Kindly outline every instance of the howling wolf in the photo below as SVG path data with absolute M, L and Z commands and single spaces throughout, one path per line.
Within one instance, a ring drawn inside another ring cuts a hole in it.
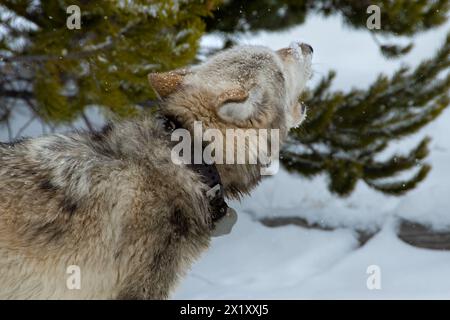
M 187 271 L 193 261 L 208 247 L 214 223 L 211 213 L 211 203 L 205 193 L 208 188 L 201 174 L 184 164 L 175 164 L 171 159 L 172 142 L 166 124 L 168 119 L 174 119 L 179 127 L 192 131 L 194 121 L 201 121 L 204 128 L 214 128 L 224 132 L 228 129 L 279 129 L 281 141 L 285 139 L 290 128 L 297 126 L 304 119 L 306 110 L 299 101 L 299 96 L 311 74 L 312 47 L 303 43 L 294 43 L 289 47 L 276 51 L 260 46 L 240 46 L 219 53 L 200 65 L 164 73 L 149 74 L 150 83 L 161 99 L 158 114 L 113 123 L 97 132 L 78 132 L 50 135 L 8 143 L 0 143 L 0 299 L 167 299 L 180 277 Z M 225 197 L 236 198 L 248 193 L 261 179 L 260 164 L 216 164 Z M 67 285 L 69 266 L 77 266 L 81 285 L 74 289 Z

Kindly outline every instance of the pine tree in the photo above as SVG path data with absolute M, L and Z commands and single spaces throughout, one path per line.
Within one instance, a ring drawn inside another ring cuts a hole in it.
M 83 115 L 83 110 L 88 106 L 96 105 L 119 116 L 126 116 L 136 112 L 136 107 L 155 95 L 144 80 L 149 72 L 176 68 L 191 62 L 195 57 L 198 47 L 198 41 L 205 27 L 202 17 L 208 15 L 217 1 L 213 0 L 195 1 L 162 0 L 149 2 L 144 0 L 122 1 L 51 1 L 5 0 L 0 3 L 0 24 L 6 32 L 0 33 L 0 119 L 5 124 L 18 105 L 26 105 L 38 117 L 50 123 L 68 123 Z M 68 29 L 65 23 L 69 15 L 66 11 L 70 5 L 78 5 L 81 11 L 81 29 Z
M 442 25 L 447 19 L 447 14 L 450 8 L 450 2 L 446 0 L 429 1 L 421 0 L 378 0 L 372 1 L 350 0 L 249 0 L 244 2 L 239 0 L 229 0 L 217 9 L 212 17 L 207 19 L 207 32 L 220 32 L 227 40 L 225 45 L 230 46 L 235 42 L 236 35 L 243 32 L 255 32 L 263 30 L 270 31 L 280 31 L 296 25 L 303 24 L 310 13 L 317 13 L 326 16 L 340 14 L 343 18 L 344 23 L 352 28 L 369 31 L 379 46 L 382 53 L 389 58 L 394 58 L 407 53 L 412 49 L 413 44 L 401 45 L 393 43 L 382 43 L 376 35 L 401 36 L 410 36 L 433 28 Z M 371 5 L 376 5 L 380 8 L 382 28 L 378 30 L 369 30 L 366 25 L 369 15 L 366 9 Z
M 313 176 L 320 173 L 327 173 L 329 177 L 329 190 L 340 195 L 348 195 L 353 191 L 358 181 L 362 180 L 369 186 L 384 193 L 398 195 L 412 189 L 427 176 L 430 166 L 422 161 L 428 154 L 428 144 L 430 140 L 427 136 L 406 155 L 393 155 L 385 160 L 376 160 L 391 142 L 415 133 L 438 116 L 449 104 L 450 94 L 450 33 L 444 44 L 434 57 L 421 63 L 416 69 L 410 70 L 406 67 L 401 68 L 391 77 L 381 76 L 366 90 L 355 89 L 345 93 L 339 91 L 331 92 L 330 87 L 335 74 L 331 73 L 314 89 L 305 95 L 306 105 L 310 105 L 308 121 L 292 133 L 290 142 L 283 153 L 283 162 L 288 170 L 298 172 L 306 176 Z M 401 172 L 416 169 L 415 175 L 408 179 L 394 178 Z M 386 182 L 387 177 L 392 181 Z

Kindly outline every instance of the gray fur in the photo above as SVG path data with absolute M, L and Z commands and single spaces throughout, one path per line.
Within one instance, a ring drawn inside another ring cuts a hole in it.
M 171 142 L 160 121 L 151 116 L 114 123 L 97 133 L 81 132 L 50 135 L 9 144 L 0 143 L 0 298 L 7 299 L 166 299 L 191 264 L 208 246 L 210 240 L 211 224 L 205 192 L 207 188 L 196 174 L 185 166 L 175 165 L 170 158 Z M 186 128 L 191 129 L 193 121 L 201 120 L 206 127 L 227 128 L 279 128 L 285 137 L 290 126 L 285 122 L 289 115 L 291 95 L 300 95 L 287 85 L 285 68 L 291 68 L 279 55 L 263 47 L 242 47 L 223 52 L 202 65 L 191 68 L 180 84 L 162 102 L 161 113 L 176 117 Z M 237 197 L 250 191 L 261 179 L 257 165 L 220 165 L 219 169 L 228 197 Z M 246 119 L 223 118 L 219 111 L 223 104 L 218 105 L 218 95 L 235 87 L 248 91 L 259 90 L 254 101 L 234 102 L 233 108 L 253 108 Z M 69 290 L 66 286 L 68 265 L 78 265 L 81 269 L 81 290 Z M 310 67 L 299 65 L 305 70 Z

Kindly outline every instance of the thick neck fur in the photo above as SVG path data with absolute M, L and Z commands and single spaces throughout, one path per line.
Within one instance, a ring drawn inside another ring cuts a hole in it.
M 169 153 L 167 149 L 173 147 L 174 143 L 170 141 L 170 136 L 164 127 L 163 121 L 153 116 L 151 117 L 144 117 L 117 123 L 106 127 L 102 131 L 90 136 L 93 146 L 101 152 L 112 153 L 117 157 L 132 157 L 146 161 L 146 153 L 164 152 L 166 158 Z M 224 187 L 225 193 L 228 198 L 239 199 L 242 195 L 246 195 L 258 184 L 261 179 L 260 170 L 260 165 L 240 164 L 216 164 Z M 182 127 L 192 132 L 194 121 L 200 121 L 200 119 L 192 117 L 186 118 L 186 114 L 184 118 L 180 116 L 175 117 Z M 160 137 L 157 142 L 153 137 Z M 212 127 L 207 125 L 204 127 Z

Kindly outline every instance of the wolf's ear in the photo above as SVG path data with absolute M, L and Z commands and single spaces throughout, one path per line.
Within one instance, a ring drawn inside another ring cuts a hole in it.
M 184 78 L 189 72 L 185 69 L 176 70 L 167 72 L 155 73 L 151 73 L 148 75 L 148 79 L 151 86 L 155 91 L 159 97 L 159 98 L 163 98 L 169 95 L 175 91 L 180 87 L 182 83 Z
M 229 103 L 237 103 L 244 102 L 248 97 L 248 92 L 241 88 L 233 88 L 222 93 L 218 96 L 217 103 L 219 107 L 222 107 L 224 104 Z
M 227 121 L 241 121 L 248 120 L 255 113 L 257 106 L 261 99 L 260 95 L 256 89 L 254 88 L 249 91 L 241 88 L 234 88 L 220 94 L 218 98 L 218 113 L 221 118 Z

